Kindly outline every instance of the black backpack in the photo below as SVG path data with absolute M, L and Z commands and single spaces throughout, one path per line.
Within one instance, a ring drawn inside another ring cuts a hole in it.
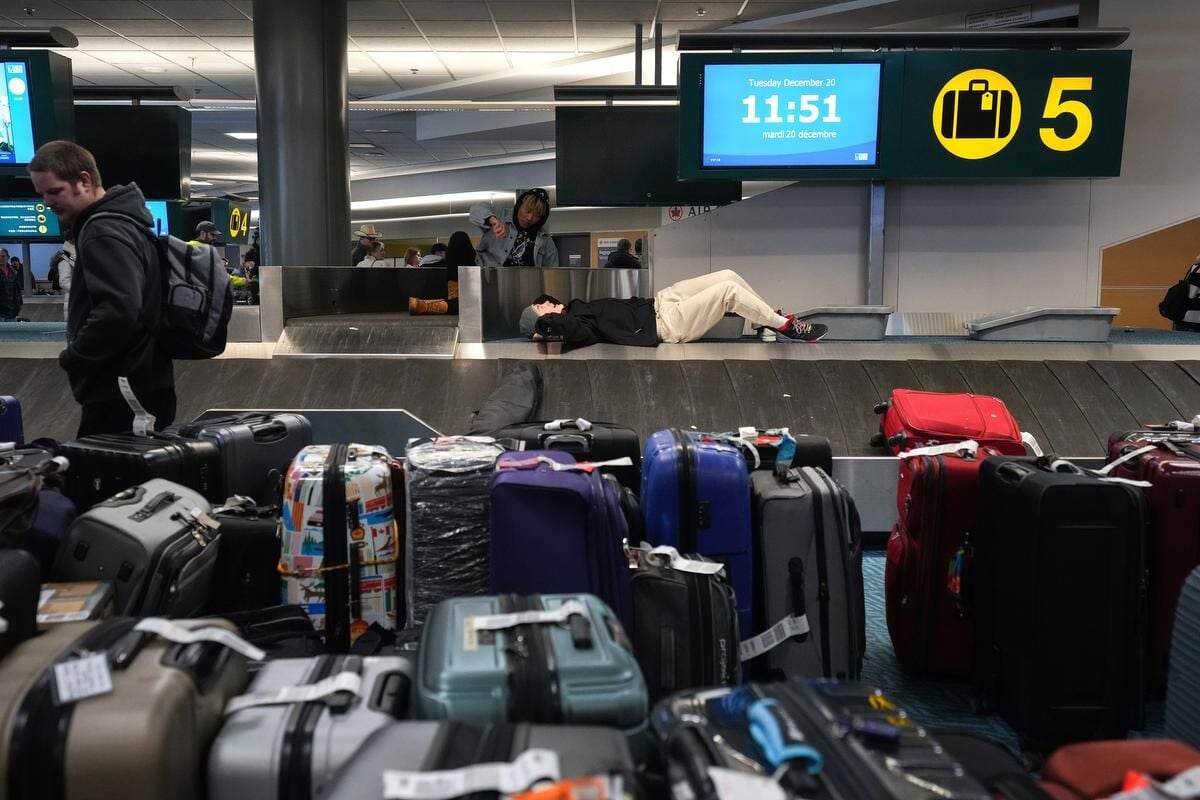
M 1175 330 L 1200 331 L 1200 261 L 1196 261 L 1189 269 L 1185 277 L 1170 288 L 1159 306 L 1160 314 L 1173 322 Z
M 215 249 L 208 245 L 192 245 L 170 235 L 159 236 L 149 229 L 139 225 L 131 217 L 115 212 L 99 212 L 88 218 L 88 223 L 98 218 L 118 218 L 134 224 L 149 237 L 154 247 L 162 280 L 162 316 L 159 335 L 164 352 L 173 359 L 190 360 L 208 359 L 219 355 L 225 350 L 229 322 L 234 304 L 233 290 L 229 276 Z

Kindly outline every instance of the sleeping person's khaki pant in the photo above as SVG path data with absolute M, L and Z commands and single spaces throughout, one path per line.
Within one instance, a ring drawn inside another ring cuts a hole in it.
M 733 312 L 756 325 L 775 328 L 779 315 L 733 270 L 721 270 L 716 272 L 680 281 L 659 291 L 655 296 L 655 305 L 658 337 L 662 342 L 675 343 L 693 341 L 703 336 L 728 312 Z

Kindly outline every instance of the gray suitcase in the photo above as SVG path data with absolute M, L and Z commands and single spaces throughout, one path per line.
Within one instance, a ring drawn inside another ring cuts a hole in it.
M 172 427 L 167 430 L 187 438 L 213 442 L 219 448 L 222 465 L 222 498 L 246 495 L 262 506 L 279 505 L 283 478 L 293 458 L 305 447 L 312 444 L 311 423 L 303 415 L 287 413 L 250 413 L 242 415 L 209 419 Z
M 323 800 L 358 800 L 381 797 L 386 773 L 392 771 L 420 773 L 468 768 L 473 765 L 510 762 L 530 750 L 552 750 L 557 756 L 559 777 L 563 780 L 596 776 L 617 778 L 623 781 L 631 796 L 635 796 L 634 765 L 623 736 L 616 730 L 595 727 L 526 725 L 493 725 L 478 727 L 451 722 L 398 722 L 377 731 L 342 771 L 333 787 Z M 489 797 L 497 795 L 487 793 L 469 797 Z
M 75 519 L 58 553 L 51 575 L 57 582 L 111 580 L 115 589 L 114 609 L 116 615 L 186 617 L 199 615 L 209 599 L 219 543 L 219 525 L 210 515 L 210 505 L 198 492 L 159 478 L 123 491 Z
M 245 704 L 244 708 L 227 707 L 225 722 L 211 749 L 208 762 L 208 797 L 212 800 L 255 798 L 263 800 L 312 800 L 325 796 L 336 773 L 374 732 L 404 716 L 411 688 L 411 662 L 405 658 L 322 655 L 309 659 L 284 659 L 272 661 L 262 668 L 246 694 L 232 702 Z M 359 692 L 335 691 L 317 699 L 288 701 L 276 693 L 298 687 L 322 687 L 321 681 L 333 681 L 327 688 L 337 690 L 337 680 L 361 681 Z
M 789 616 L 806 617 L 810 633 L 792 636 L 750 662 L 752 675 L 762 680 L 789 677 L 823 677 L 847 680 L 859 676 L 865 647 L 865 616 L 861 544 L 857 510 L 847 491 L 820 469 L 800 466 L 781 475 L 766 470 L 752 472 L 754 534 L 762 571 L 758 585 L 762 595 L 757 616 L 764 631 Z
M 1200 566 L 1191 572 L 1180 592 L 1172 634 L 1165 711 L 1165 733 L 1168 738 L 1176 739 L 1200 749 L 1200 675 Z

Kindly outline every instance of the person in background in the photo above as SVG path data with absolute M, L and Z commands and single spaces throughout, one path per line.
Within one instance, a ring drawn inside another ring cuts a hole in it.
M 63 250 L 64 258 L 59 265 L 59 279 L 62 291 L 64 322 L 69 318 L 69 298 L 75 266 L 76 256 L 74 241 L 67 240 L 64 244 Z
M 352 252 L 351 259 L 351 265 L 358 266 L 362 260 L 368 256 L 373 245 L 381 237 L 374 225 L 370 224 L 363 224 L 352 234 L 358 238 L 358 243 Z
M 372 245 L 366 257 L 356 264 L 357 267 L 363 267 L 386 266 L 386 244 L 381 240 L 375 240 Z
M 616 250 L 610 252 L 605 266 L 612 268 L 637 268 L 641 266 L 640 261 L 634 256 L 630 252 L 632 245 L 628 239 L 622 238 L 618 241 Z
M 409 313 L 413 315 L 434 314 L 458 314 L 458 269 L 463 266 L 477 266 L 478 255 L 467 233 L 463 231 L 458 231 L 452 234 L 446 247 L 446 254 L 441 266 L 445 266 L 446 280 L 445 299 L 424 299 L 409 297 Z
M 423 267 L 430 266 L 440 266 L 444 260 L 447 249 L 446 243 L 437 242 L 430 247 L 430 252 L 420 260 L 419 266 Z
M 47 274 L 47 279 L 51 284 L 51 290 L 54 292 L 61 292 L 62 288 L 60 274 L 60 267 L 62 262 L 66 257 L 65 251 L 60 250 L 51 257 Z
M 410 267 L 414 268 L 420 266 L 421 257 L 421 253 L 419 249 L 414 247 L 408 247 L 403 260 L 405 267 Z
M 0 322 L 8 322 L 15 321 L 21 310 L 23 303 L 20 272 L 13 268 L 7 249 L 0 248 Z
M 213 246 L 215 245 L 221 233 L 212 221 L 205 220 L 200 222 L 196 227 L 195 238 L 187 243 L 193 246 L 198 246 L 203 244 Z
M 19 257 L 15 256 L 12 256 L 9 261 L 9 265 L 18 275 L 22 282 L 23 287 L 23 265 Z
M 634 255 L 639 259 L 639 263 L 642 258 L 643 252 L 643 238 L 638 238 L 634 244 Z
M 469 221 L 484 231 L 478 246 L 479 262 L 481 266 L 559 266 L 559 255 L 552 236 L 545 228 L 550 212 L 548 192 L 540 188 L 533 188 L 520 193 L 512 209 L 497 213 L 490 204 L 482 203 L 470 207 Z

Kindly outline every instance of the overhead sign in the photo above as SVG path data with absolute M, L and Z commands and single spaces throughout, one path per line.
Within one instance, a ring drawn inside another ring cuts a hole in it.
M 965 14 L 965 27 L 970 30 L 1013 26 L 1026 24 L 1033 20 L 1032 5 L 1023 5 L 1006 8 Z
M 21 201 L 0 201 L 0 237 L 21 239 L 32 238 L 61 238 L 58 218 L 40 201 Z
M 249 237 L 251 214 L 251 204 L 224 200 L 215 200 L 212 205 L 212 220 L 223 233 L 219 241 L 235 244 L 249 244 Z

